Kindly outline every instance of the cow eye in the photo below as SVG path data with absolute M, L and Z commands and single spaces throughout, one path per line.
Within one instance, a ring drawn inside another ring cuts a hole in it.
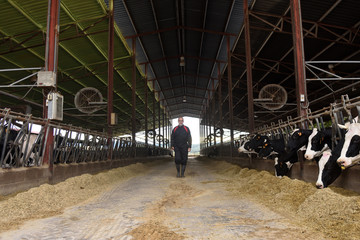
M 354 136 L 353 138 L 353 142 L 357 144 L 360 143 L 360 136 Z
M 297 134 L 300 136 L 302 136 L 302 133 L 300 132 Z

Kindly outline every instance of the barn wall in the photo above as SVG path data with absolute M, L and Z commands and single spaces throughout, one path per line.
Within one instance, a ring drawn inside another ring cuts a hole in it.
M 156 156 L 152 157 L 140 157 L 133 159 L 126 159 L 107 161 L 72 164 L 64 164 L 54 165 L 52 169 L 47 166 L 39 167 L 24 168 L 4 169 L 0 169 L 0 195 L 7 195 L 18 192 L 27 190 L 33 187 L 36 187 L 46 183 L 51 184 L 55 184 L 65 180 L 71 177 L 78 176 L 85 173 L 94 174 L 98 173 L 102 171 L 124 166 L 140 162 L 147 162 L 162 158 L 171 158 L 166 156 Z

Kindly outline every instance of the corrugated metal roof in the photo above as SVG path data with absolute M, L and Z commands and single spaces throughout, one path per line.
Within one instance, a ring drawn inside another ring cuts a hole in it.
M 74 94 L 83 87 L 89 86 L 98 88 L 103 94 L 106 102 L 107 70 L 108 21 L 105 3 L 94 0 L 90 1 L 78 1 L 62 0 L 60 11 L 60 35 L 59 58 L 58 88 L 65 97 L 64 108 L 73 110 L 66 110 L 67 114 L 80 114 L 74 107 Z M 44 66 L 44 46 L 47 16 L 47 0 L 37 1 L 33 0 L 27 1 L 8 1 L 0 0 L 0 30 L 4 44 L 0 44 L 0 68 L 10 68 Z M 114 111 L 119 113 L 120 122 L 127 122 L 131 113 L 131 61 L 129 49 L 122 40 L 120 35 L 116 34 L 114 39 L 115 51 L 115 68 L 121 69 L 115 72 L 114 79 Z M 137 115 L 140 120 L 144 114 L 144 82 L 141 77 L 142 73 L 137 72 Z M 14 73 L 0 73 L 0 81 L 2 85 L 26 76 L 27 72 L 18 72 Z M 41 104 L 43 96 L 39 89 L 34 89 L 27 95 L 27 99 L 37 102 Z M 105 117 L 89 117 L 83 119 L 103 123 L 104 128 L 107 122 Z M 7 89 L 5 90 L 22 97 L 28 89 L 18 89 Z M 126 124 L 120 124 L 116 131 L 124 133 L 129 131 Z M 77 119 L 66 117 L 65 121 L 80 125 L 84 124 Z M 104 32 L 86 36 L 80 36 L 82 30 L 88 28 L 85 33 Z M 41 109 L 34 107 L 34 115 L 41 115 Z M 6 105 L 9 101 L 0 100 L 0 106 Z M 100 127 L 89 124 L 87 127 L 96 128 Z M 148 109 L 152 111 L 151 104 Z M 16 46 L 18 42 L 21 46 Z M 28 41 L 24 41 L 31 37 Z

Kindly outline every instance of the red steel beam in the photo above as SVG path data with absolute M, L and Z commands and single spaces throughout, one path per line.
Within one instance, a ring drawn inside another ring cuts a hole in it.
M 145 146 L 148 147 L 148 134 L 147 136 L 148 128 L 148 90 L 147 73 L 147 64 L 145 64 L 145 84 L 144 88 L 145 96 L 144 95 L 145 101 Z M 147 154 L 146 155 L 147 157 Z
M 156 98 L 155 85 L 155 81 L 152 81 L 153 93 L 153 107 L 152 105 L 153 109 L 152 115 L 153 119 L 153 130 L 155 131 L 156 126 L 155 117 L 156 119 L 155 106 Z M 154 134 L 153 141 L 153 150 L 155 150 L 155 136 Z
M 228 92 L 229 104 L 229 108 L 230 132 L 230 136 L 231 140 L 230 145 L 230 156 L 232 159 L 233 153 L 232 153 L 234 141 L 234 136 L 233 127 L 234 129 L 233 120 L 233 109 L 232 86 L 232 71 L 231 60 L 230 41 L 230 37 L 227 37 L 227 49 L 228 67 Z
M 247 81 L 248 103 L 248 124 L 249 132 L 253 134 L 255 126 L 254 119 L 254 114 L 253 93 L 252 75 L 251 54 L 251 50 L 250 33 L 249 16 L 248 5 L 248 1 L 244 0 L 243 3 L 244 18 L 245 36 L 245 41 L 246 63 Z
M 217 64 L 218 78 L 218 90 L 219 100 L 218 104 L 220 124 L 220 129 L 222 133 L 223 130 L 223 123 L 222 106 L 222 84 L 221 73 L 220 64 Z M 221 134 L 220 139 L 220 143 L 222 147 L 223 144 L 223 134 Z M 222 155 L 222 153 L 219 154 Z
M 296 92 L 297 102 L 297 111 L 298 115 L 305 118 L 307 115 L 307 108 L 308 102 L 307 98 L 305 68 L 305 62 L 303 42 L 303 36 L 301 15 L 300 0 L 290 0 L 292 23 L 293 40 L 294 50 L 295 76 L 296 82 Z
M 109 159 L 112 159 L 112 133 L 111 118 L 111 114 L 113 111 L 113 78 L 114 72 L 113 74 L 114 64 L 114 0 L 110 0 L 109 3 L 109 21 L 108 42 L 108 80 L 107 93 L 108 97 L 107 102 L 107 112 L 108 130 L 109 140 L 108 138 L 110 148 L 109 151 Z
M 59 0 L 53 0 L 49 2 L 48 8 L 47 25 L 46 47 L 45 56 L 45 70 L 54 72 L 56 75 L 57 71 L 58 55 L 57 57 L 58 49 L 58 34 L 59 34 L 58 30 L 59 20 L 60 4 Z M 43 157 L 43 164 L 49 164 L 50 167 L 52 167 L 52 156 L 54 141 L 53 128 L 49 126 L 47 136 L 48 134 L 46 145 L 45 153 Z M 48 118 L 47 114 L 46 97 L 44 95 L 43 102 L 43 118 Z M 44 89 L 44 92 L 47 93 L 53 88 Z M 55 86 L 58 85 L 56 81 Z
M 136 157 L 136 138 L 135 140 L 136 134 L 136 110 L 135 112 L 136 104 L 136 40 L 134 37 L 132 40 L 132 87 L 131 85 L 132 89 L 132 157 Z
M 158 101 L 158 127 L 159 135 L 161 135 L 161 115 L 160 117 L 161 113 L 161 101 L 162 100 Z M 158 146 L 161 147 L 161 141 L 158 141 Z

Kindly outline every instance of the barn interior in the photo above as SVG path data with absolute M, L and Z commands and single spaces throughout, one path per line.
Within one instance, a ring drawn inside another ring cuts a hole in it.
M 0 193 L 6 195 L 45 183 L 55 184 L 84 173 L 94 173 L 132 164 L 149 164 L 150 160 L 167 159 L 172 155 L 171 144 L 172 120 L 182 116 L 200 118 L 200 156 L 215 156 L 238 166 L 274 172 L 274 160 L 260 160 L 252 155 L 239 155 L 238 149 L 242 143 L 258 133 L 277 139 L 279 132 L 288 134 L 298 128 L 311 128 L 338 123 L 342 124 L 360 114 L 360 6 L 356 0 L 272 0 L 200 0 L 77 0 L 0 0 L 0 136 L 6 135 L 6 128 L 12 124 L 25 131 L 32 124 L 39 125 L 40 148 L 32 163 L 25 163 L 25 157 L 32 152 L 14 154 L 5 152 L 5 144 L 1 154 Z M 318 166 L 314 163 L 307 164 L 303 159 L 288 176 L 310 182 L 316 182 Z M 359 165 L 349 168 L 334 185 L 359 193 Z M 189 173 L 191 182 L 204 160 L 197 162 Z M 172 239 L 184 239 L 185 235 L 201 239 L 201 233 L 187 232 L 184 236 L 174 235 Z M 316 235 L 316 239 L 342 236 L 324 231 L 324 235 Z M 212 163 L 209 172 L 228 166 Z M 173 232 L 165 228 L 166 235 L 159 234 L 148 239 L 159 239 Z M 189 199 L 197 194 L 190 189 L 186 189 Z M 132 233 L 139 239 L 144 239 L 141 231 Z M 213 239 L 224 239 L 225 233 L 218 233 Z M 345 193 L 352 196 L 360 203 L 359 196 L 354 193 Z M 234 136 L 234 131 L 247 133 L 243 136 Z M 306 240 L 313 232 L 309 230 L 303 235 Z M 358 210 L 354 211 L 354 219 L 360 219 Z M 142 133 L 144 142 L 135 140 Z M 91 239 L 101 239 L 100 235 L 94 234 Z M 225 128 L 230 136 L 224 140 Z M 13 176 L 15 168 L 23 169 Z M 212 176 L 202 181 L 214 181 Z M 22 137 L 13 140 L 24 142 Z M 24 231 L 12 238 L 22 236 Z M 235 240 L 237 235 L 228 235 Z M 45 166 L 45 170 L 36 170 Z

